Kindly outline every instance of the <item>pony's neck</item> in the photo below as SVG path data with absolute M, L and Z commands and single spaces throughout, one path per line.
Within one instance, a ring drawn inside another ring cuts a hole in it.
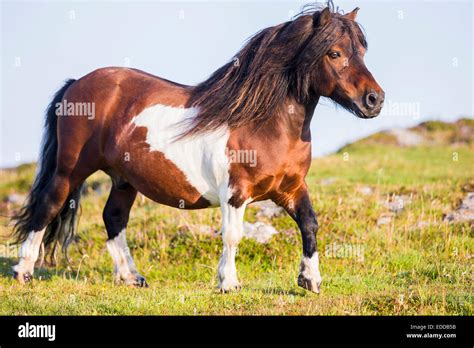
M 314 112 L 319 100 L 319 96 L 316 96 L 306 103 L 299 103 L 293 98 L 288 98 L 286 101 L 282 111 L 280 119 L 287 135 L 288 136 L 293 139 L 299 139 L 306 142 L 311 142 L 311 136 L 310 125 Z

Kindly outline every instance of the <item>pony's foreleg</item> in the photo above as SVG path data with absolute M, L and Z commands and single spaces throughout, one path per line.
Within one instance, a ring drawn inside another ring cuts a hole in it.
M 289 214 L 297 223 L 301 232 L 303 248 L 303 256 L 299 268 L 298 285 L 308 290 L 319 293 L 322 280 L 319 269 L 319 258 L 317 250 L 317 245 L 316 236 L 318 229 L 318 224 L 315 213 L 312 206 L 306 186 L 304 184 L 297 192 L 286 198 L 283 205 Z
M 107 231 L 108 237 L 107 246 L 114 264 L 114 273 L 116 281 L 122 280 L 128 285 L 144 287 L 148 286 L 144 277 L 139 274 L 137 270 L 126 240 L 126 228 L 129 218 L 130 211 L 137 194 L 137 190 L 128 184 L 123 184 L 118 187 L 113 187 L 104 209 L 103 216 Z
M 13 267 L 13 276 L 21 283 L 25 283 L 30 281 L 33 279 L 34 267 L 39 255 L 39 251 L 43 238 L 46 228 L 39 231 L 34 231 L 30 232 L 27 238 L 23 243 L 20 248 L 19 253 L 19 263 Z
M 228 192 L 221 195 L 222 228 L 221 229 L 223 244 L 223 252 L 218 267 L 218 278 L 219 282 L 218 287 L 222 292 L 226 292 L 240 289 L 240 284 L 238 280 L 235 262 L 235 258 L 238 244 L 242 238 L 243 234 L 243 219 L 247 201 L 237 206 L 233 205 L 229 201 L 230 198 Z

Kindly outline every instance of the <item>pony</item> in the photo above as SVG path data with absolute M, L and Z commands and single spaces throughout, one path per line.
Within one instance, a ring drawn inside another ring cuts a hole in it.
M 264 29 L 251 38 L 233 58 L 203 82 L 195 86 L 182 85 L 132 68 L 112 67 L 98 69 L 77 80 L 71 79 L 56 93 L 46 112 L 45 131 L 37 174 L 25 204 L 15 216 L 14 234 L 21 245 L 19 263 L 13 267 L 14 278 L 23 283 L 31 281 L 40 246 L 62 245 L 64 251 L 74 237 L 82 183 L 94 172 L 101 170 L 109 175 L 113 184 L 103 212 L 103 218 L 108 238 L 106 244 L 114 264 L 114 278 L 119 282 L 138 287 L 147 286 L 145 278 L 138 272 L 126 241 L 126 231 L 130 211 L 138 192 L 156 202 L 181 209 L 198 209 L 219 206 L 223 217 L 221 229 L 223 249 L 218 266 L 218 289 L 224 292 L 240 289 L 235 262 L 236 251 L 243 234 L 243 216 L 248 203 L 269 199 L 285 209 L 300 228 L 303 248 L 297 284 L 307 290 L 319 293 L 322 280 L 317 249 L 318 224 L 305 181 L 311 161 L 311 118 L 321 97 L 329 98 L 360 118 L 371 118 L 380 114 L 385 94 L 363 62 L 368 43 L 356 19 L 358 8 L 344 15 L 330 6 L 304 10 L 288 22 Z M 255 154 L 254 161 L 249 161 L 229 154 L 250 151 Z

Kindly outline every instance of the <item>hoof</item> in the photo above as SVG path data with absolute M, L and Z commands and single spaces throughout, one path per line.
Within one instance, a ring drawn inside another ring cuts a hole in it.
M 303 288 L 312 292 L 320 294 L 320 286 L 322 281 L 320 278 L 319 280 L 315 279 L 309 279 L 300 274 L 298 277 L 298 285 Z
M 25 284 L 31 282 L 33 279 L 33 277 L 31 273 L 30 272 L 20 273 L 16 271 L 14 271 L 13 274 L 13 278 L 20 282 L 21 284 Z
M 241 286 L 239 282 L 232 283 L 224 281 L 217 286 L 220 292 L 220 293 L 224 293 L 237 292 L 241 290 Z
M 138 287 L 143 287 L 148 288 L 149 286 L 147 282 L 146 281 L 145 277 L 138 275 L 135 280 L 135 286 Z
M 145 287 L 145 288 L 149 287 L 148 283 L 146 281 L 145 277 L 142 276 L 138 274 L 136 275 L 129 277 L 131 278 L 126 278 L 124 281 L 125 284 L 129 286 L 136 287 L 141 287 L 139 288 Z

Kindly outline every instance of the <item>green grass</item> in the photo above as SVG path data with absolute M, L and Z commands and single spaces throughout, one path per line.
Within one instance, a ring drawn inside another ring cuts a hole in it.
M 161 206 L 147 200 L 138 199 L 132 211 L 128 231 L 129 244 L 139 270 L 146 277 L 150 288 L 139 289 L 113 285 L 111 260 L 105 246 L 106 235 L 101 216 L 106 196 L 92 193 L 84 197 L 77 241 L 70 248 L 71 263 L 59 262 L 58 266 L 37 270 L 33 284 L 22 286 L 10 279 L 10 268 L 17 260 L 12 257 L 0 257 L 0 315 L 49 314 L 138 315 L 142 314 L 189 315 L 223 314 L 254 315 L 271 314 L 302 315 L 356 315 L 415 315 L 426 314 L 473 315 L 474 299 L 472 283 L 473 229 L 469 223 L 448 224 L 442 221 L 444 214 L 456 208 L 465 194 L 461 189 L 473 181 L 474 150 L 469 146 L 404 148 L 360 143 L 348 146 L 336 154 L 314 161 L 307 179 L 313 203 L 319 217 L 318 245 L 323 279 L 322 293 L 318 295 L 307 292 L 296 285 L 301 249 L 300 235 L 294 222 L 287 216 L 273 219 L 272 223 L 280 232 L 267 245 L 246 239 L 241 242 L 237 258 L 237 268 L 243 288 L 239 293 L 219 294 L 216 289 L 216 268 L 221 250 L 221 238 L 196 234 L 191 226 L 203 224 L 219 228 L 221 215 L 217 209 L 189 212 Z M 14 192 L 25 192 L 34 174 L 34 166 L 25 166 L 17 171 L 1 172 L 0 198 Z M 389 212 L 383 203 L 391 194 L 411 195 L 413 201 L 387 225 L 377 226 L 377 218 Z M 363 257 L 337 257 L 325 251 L 335 243 L 360 249 Z M 246 214 L 246 220 L 255 221 L 256 210 L 250 207 Z M 364 185 L 373 189 L 373 194 L 363 195 L 358 191 Z M 105 175 L 96 173 L 89 181 L 103 182 Z M 1 226 L 0 235 L 7 236 L 11 227 Z M 321 180 L 333 177 L 331 184 L 322 185 Z M 3 205 L 2 215 L 12 213 Z M 457 153 L 458 161 L 453 161 L 453 152 Z

